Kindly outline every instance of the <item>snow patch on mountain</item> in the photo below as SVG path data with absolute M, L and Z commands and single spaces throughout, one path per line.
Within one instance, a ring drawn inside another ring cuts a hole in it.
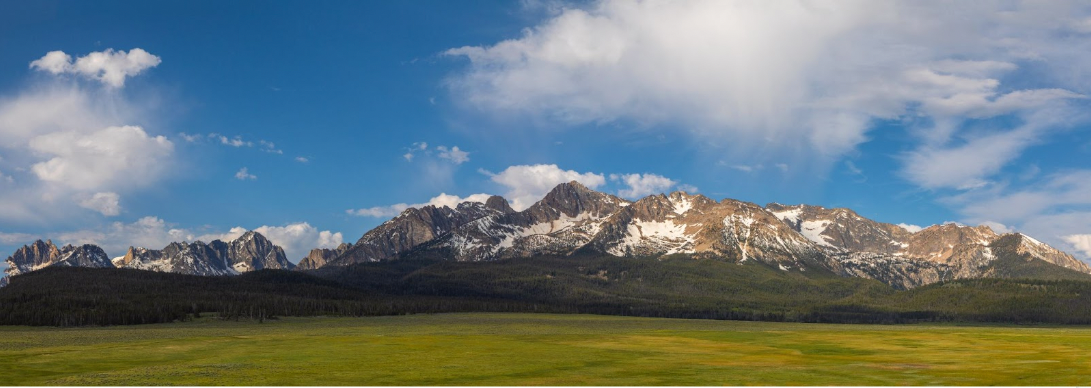
M 831 222 L 826 220 L 821 220 L 819 221 L 803 221 L 800 228 L 800 233 L 809 240 L 819 245 L 832 248 L 837 248 L 827 241 L 827 236 L 822 235 Z

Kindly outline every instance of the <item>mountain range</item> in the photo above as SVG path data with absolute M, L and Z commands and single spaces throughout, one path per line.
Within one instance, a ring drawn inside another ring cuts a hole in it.
M 819 206 L 770 204 L 765 206 L 729 199 L 716 201 L 704 196 L 680 191 L 631 201 L 592 190 L 574 181 L 555 186 L 543 199 L 522 211 L 515 211 L 504 198 L 495 195 L 482 202 L 463 202 L 454 208 L 430 206 L 409 209 L 364 234 L 357 242 L 332 249 L 314 249 L 295 266 L 284 256 L 284 251 L 253 230 L 230 242 L 172 243 L 160 250 L 133 247 L 123 256 L 108 261 L 101 249 L 93 245 L 58 248 L 48 241 L 37 241 L 20 249 L 7 259 L 9 276 L 52 266 L 116 267 L 200 275 L 231 275 L 263 269 L 330 270 L 365 263 L 413 258 L 426 258 L 469 262 L 545 256 L 598 255 L 654 259 L 678 256 L 763 265 L 785 272 L 831 272 L 841 276 L 875 279 L 902 290 L 947 280 L 993 277 L 1085 278 L 1091 271 L 1086 263 L 1021 233 L 996 233 L 987 226 L 935 225 L 913 233 L 897 225 L 873 221 L 845 208 L 828 209 Z
M 69 245 L 59 249 L 50 240 L 44 241 L 38 240 L 19 249 L 6 260 L 8 267 L 5 271 L 10 277 L 28 272 L 56 266 L 106 268 L 125 268 L 197 275 L 233 275 L 263 269 L 291 269 L 295 267 L 286 257 L 282 248 L 274 244 L 257 232 L 249 231 L 236 239 L 229 242 L 215 240 L 208 244 L 198 241 L 191 243 L 173 242 L 160 250 L 131 247 L 124 256 L 109 259 L 106 253 L 96 245 L 88 244 L 77 247 Z
M 998 234 L 986 226 L 971 227 L 951 223 L 932 226 L 914 233 L 896 225 L 873 221 L 845 208 L 830 209 L 808 205 L 755 204 L 729 199 L 716 201 L 704 196 L 679 192 L 649 196 L 634 202 L 592 190 L 574 181 L 557 186 L 541 200 L 523 211 L 514 211 L 501 196 L 490 197 L 485 203 L 465 202 L 455 208 L 428 206 L 408 209 L 367 233 L 353 245 L 331 250 L 314 250 L 298 268 L 311 269 L 417 256 L 464 261 L 482 261 L 546 255 L 571 255 L 577 252 L 618 256 L 657 258 L 672 255 L 687 255 L 697 258 L 720 258 L 741 263 L 756 262 L 786 271 L 828 270 L 840 275 L 877 279 L 898 288 L 910 288 L 946 280 L 1002 276 L 1035 276 L 1023 270 L 1005 268 L 1036 260 L 1067 274 L 1091 274 L 1088 264 L 1021 233 Z

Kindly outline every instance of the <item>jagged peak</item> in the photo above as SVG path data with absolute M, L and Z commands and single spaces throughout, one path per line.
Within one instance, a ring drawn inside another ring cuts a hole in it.
M 493 195 L 486 200 L 485 205 L 488 208 L 499 211 L 505 214 L 511 213 L 515 212 L 506 199 L 502 197 L 497 195 Z
M 260 233 L 253 230 L 247 230 L 244 234 L 232 241 L 232 243 L 241 243 L 249 241 L 254 241 L 261 245 L 266 245 L 271 243 L 267 238 Z
M 955 222 L 948 222 L 941 224 L 935 224 L 924 228 L 918 233 L 928 231 L 958 231 L 971 230 L 988 235 L 997 235 L 997 233 L 990 227 L 986 225 L 971 226 L 962 224 Z
M 844 207 L 835 207 L 829 208 L 819 205 L 804 204 L 788 205 L 775 202 L 771 202 L 765 205 L 765 209 L 773 211 L 794 210 L 824 212 L 829 212 L 835 214 L 846 214 L 859 217 L 857 212 L 850 208 Z
M 616 206 L 630 204 L 631 202 L 609 194 L 590 189 L 576 181 L 572 181 L 555 186 L 542 200 L 540 200 L 526 210 L 554 209 L 570 216 L 574 216 L 587 210 L 598 212 L 608 209 L 612 209 Z

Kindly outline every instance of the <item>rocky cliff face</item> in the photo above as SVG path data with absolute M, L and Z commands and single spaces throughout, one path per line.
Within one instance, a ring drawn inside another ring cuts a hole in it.
M 250 231 L 230 242 L 215 240 L 208 244 L 198 241 L 191 243 L 174 242 L 160 250 L 155 250 L 131 246 L 125 256 L 114 260 L 116 267 L 209 276 L 218 275 L 231 275 L 264 269 L 290 269 L 295 266 L 288 261 L 282 248 L 273 244 L 259 233 Z
M 301 260 L 294 269 L 301 270 L 309 270 L 316 269 L 325 265 L 329 261 L 340 256 L 345 254 L 353 245 L 348 243 L 343 243 L 334 249 L 317 248 L 310 251 L 308 255 Z
M 463 203 L 457 209 L 428 207 L 409 210 L 368 233 L 343 255 L 330 259 L 334 252 L 318 252 L 311 266 L 338 265 L 394 258 L 407 251 L 461 261 L 491 260 L 540 255 L 568 255 L 578 252 L 596 252 L 610 255 L 654 258 L 678 253 L 746 262 L 758 262 L 787 271 L 821 268 L 842 275 L 876 279 L 902 289 L 945 280 L 986 276 L 994 272 L 997 255 L 1018 255 L 1087 274 L 1091 272 L 1087 265 L 1062 252 L 1023 236 L 1011 237 L 997 235 L 987 227 L 971 227 L 953 224 L 936 225 L 913 234 L 898 226 L 869 220 L 848 209 L 829 209 L 817 206 L 768 204 L 765 208 L 755 204 L 727 199 L 718 202 L 703 196 L 677 192 L 667 195 L 654 195 L 632 202 L 589 189 L 575 181 L 554 187 L 543 199 L 524 211 L 514 212 L 500 196 L 489 200 L 493 204 Z M 1005 250 L 993 247 L 1001 240 L 1016 242 L 1004 244 Z
M 404 211 L 398 216 L 369 231 L 345 252 L 332 259 L 327 259 L 327 265 L 347 265 L 363 262 L 376 261 L 392 257 L 414 248 L 423 243 L 431 241 L 456 228 L 483 217 L 503 215 L 513 212 L 506 200 L 498 196 L 493 196 L 484 203 L 466 202 L 459 204 L 456 208 L 428 206 L 420 208 L 411 208 Z
M 20 248 L 11 256 L 6 261 L 8 267 L 5 271 L 9 276 L 13 276 L 24 273 L 37 270 L 51 266 L 71 266 L 105 268 L 114 267 L 104 251 L 95 245 L 85 245 L 77 246 L 67 245 L 59 250 L 50 240 L 44 241 L 38 240 L 33 243 Z
M 828 209 L 820 206 L 802 205 L 788 206 L 775 203 L 767 204 L 766 209 L 787 224 L 794 230 L 818 245 L 848 252 L 867 252 L 893 254 L 905 248 L 911 234 L 899 226 L 877 222 L 860 216 L 852 210 L 842 208 Z

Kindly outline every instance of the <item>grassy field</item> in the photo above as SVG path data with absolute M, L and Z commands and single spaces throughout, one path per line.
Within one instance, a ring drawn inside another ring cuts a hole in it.
M 1091 385 L 1091 328 L 1071 327 L 869 326 L 657 319 L 575 315 L 497 314 L 443 314 L 368 318 L 286 318 L 261 324 L 205 320 L 173 324 L 75 329 L 0 327 L 0 385 L 203 385 L 226 384 L 267 385 L 832 385 Z

